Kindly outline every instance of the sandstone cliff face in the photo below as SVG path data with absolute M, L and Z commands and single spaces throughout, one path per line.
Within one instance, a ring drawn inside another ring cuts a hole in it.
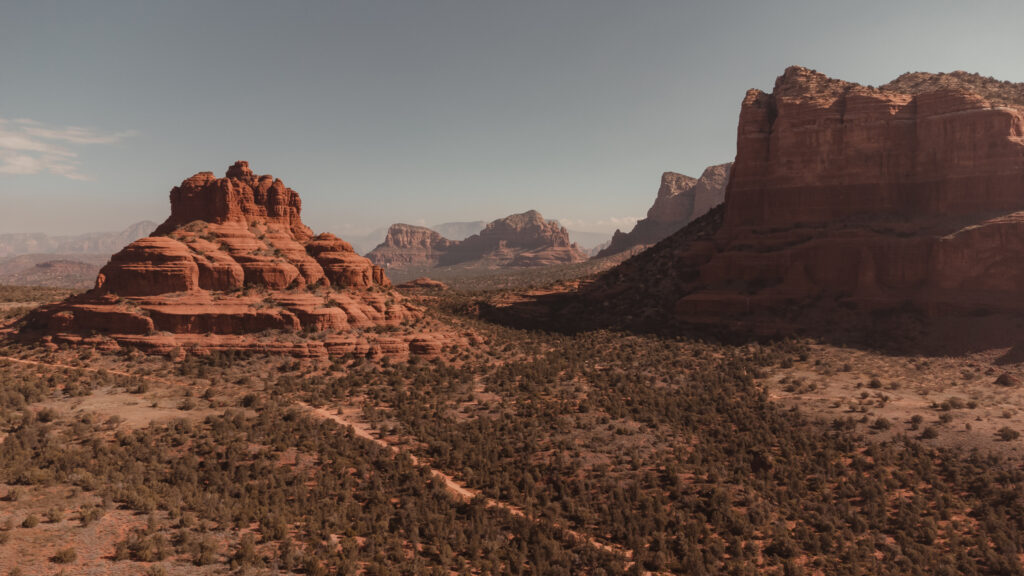
M 611 302 L 606 308 L 655 322 L 670 316 L 683 323 L 743 323 L 778 329 L 780 317 L 799 318 L 811 305 L 849 311 L 891 309 L 907 306 L 933 314 L 1024 309 L 1024 153 L 1024 85 L 1003 83 L 968 74 L 908 75 L 878 89 L 841 81 L 795 66 L 780 76 L 771 95 L 753 89 L 744 98 L 739 118 L 737 152 L 723 206 L 595 282 L 589 297 Z
M 527 267 L 586 261 L 586 254 L 575 244 L 570 242 L 568 232 L 555 221 L 545 220 L 539 212 L 533 210 L 496 220 L 486 225 L 483 230 L 461 241 L 448 240 L 428 228 L 399 224 L 391 226 L 386 241 L 366 255 L 377 266 L 400 268 L 416 266 L 447 266 L 478 262 L 496 266 Z
M 455 242 L 449 240 L 434 230 L 424 227 L 405 224 L 394 224 L 389 228 L 385 241 L 366 255 L 373 263 L 384 268 L 397 267 L 430 266 L 437 265 L 440 258 Z
M 727 194 L 723 225 L 716 237 L 716 254 L 701 267 L 701 281 L 710 288 L 739 283 L 760 288 L 755 295 L 767 299 L 814 297 L 823 293 L 878 304 L 907 301 L 926 306 L 1020 306 L 1017 264 L 1022 261 L 1020 229 L 1024 198 L 1024 109 L 989 101 L 967 81 L 949 82 L 949 75 L 917 75 L 917 82 L 901 81 L 876 89 L 831 79 L 808 69 L 792 67 L 779 78 L 772 95 L 750 90 L 743 102 L 738 131 L 737 156 Z M 678 306 L 683 315 L 692 312 L 692 304 L 685 299 Z M 1024 94 L 1022 85 L 1007 90 Z
M 392 290 L 383 270 L 355 253 L 348 243 L 330 234 L 314 235 L 300 220 L 301 203 L 297 194 L 274 177 L 253 175 L 246 162 L 237 162 L 222 179 L 204 172 L 187 179 L 171 191 L 171 216 L 149 237 L 136 240 L 119 252 L 102 268 L 92 291 L 54 306 L 43 307 L 29 316 L 23 334 L 73 342 L 98 334 L 120 343 L 167 352 L 169 348 L 290 350 L 301 355 L 347 353 L 364 348 L 374 351 L 374 338 L 357 334 L 351 330 L 384 325 L 395 326 L 420 314 Z M 320 338 L 301 338 L 301 334 L 319 333 Z M 345 334 L 344 342 L 327 336 Z M 401 338 L 388 349 L 402 346 Z
M 1016 210 L 1022 205 L 1018 189 L 1024 178 L 1020 172 L 1022 110 L 995 104 L 967 89 L 907 93 L 873 89 L 828 78 L 813 71 L 793 67 L 779 78 L 773 95 L 751 90 L 744 100 L 740 116 L 737 153 L 724 224 L 729 228 L 811 225 L 853 219 L 921 220 L 925 218 Z
M 672 172 L 664 172 L 655 202 L 649 210 L 646 219 L 639 220 L 631 232 L 625 233 L 617 230 L 613 236 L 610 245 L 598 253 L 598 257 L 610 256 L 640 246 L 652 245 L 676 232 L 694 220 L 704 215 L 714 207 L 723 202 L 732 163 L 707 167 L 699 179 Z

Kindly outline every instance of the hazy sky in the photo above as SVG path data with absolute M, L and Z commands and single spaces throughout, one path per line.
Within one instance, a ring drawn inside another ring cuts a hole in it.
M 234 2 L 202 1 L 57 2 L 0 0 L 0 233 L 31 231 L 62 233 L 117 229 L 142 219 L 162 221 L 169 212 L 167 191 L 192 173 L 210 170 L 220 175 L 233 160 L 247 159 L 257 173 L 274 173 L 303 196 L 305 221 L 318 231 L 354 234 L 397 221 L 420 223 L 485 219 L 534 208 L 577 229 L 610 231 L 626 218 L 642 216 L 652 202 L 663 170 L 699 175 L 704 166 L 733 159 L 739 105 L 747 88 L 769 89 L 788 64 L 800 64 L 846 80 L 878 85 L 906 71 L 970 71 L 1022 82 L 1024 2 L 944 2 L 940 1 L 832 2 L 494 1 Z

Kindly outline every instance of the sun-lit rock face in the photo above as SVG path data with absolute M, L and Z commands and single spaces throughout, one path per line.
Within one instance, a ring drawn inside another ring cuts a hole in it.
M 302 222 L 299 195 L 271 176 L 256 176 L 245 162 L 236 162 L 222 179 L 205 172 L 188 178 L 171 191 L 171 216 L 149 237 L 137 240 L 113 256 L 101 270 L 93 291 L 32 313 L 23 332 L 71 341 L 93 334 L 105 334 L 117 341 L 161 350 L 182 345 L 223 349 L 260 347 L 255 337 L 267 333 L 343 333 L 380 326 L 396 326 L 421 315 L 417 308 L 406 303 L 392 287 L 383 270 L 354 252 L 350 244 L 328 233 L 315 236 Z M 371 337 L 354 334 L 354 349 L 377 350 Z M 328 349 L 297 340 L 290 344 L 302 354 Z M 392 341 L 385 352 L 399 345 Z
M 171 191 L 171 215 L 150 237 L 136 241 L 114 256 L 101 272 L 97 289 L 124 296 L 136 296 L 195 290 L 231 291 L 247 286 L 279 290 L 309 287 L 321 284 L 358 289 L 390 285 L 382 270 L 356 254 L 348 243 L 330 234 L 315 236 L 301 221 L 301 201 L 298 194 L 270 175 L 256 176 L 245 162 L 237 162 L 228 169 L 226 177 L 217 179 L 209 172 L 200 173 L 187 179 Z

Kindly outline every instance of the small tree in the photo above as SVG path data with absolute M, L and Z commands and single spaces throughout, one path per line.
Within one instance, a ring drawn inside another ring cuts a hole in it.
M 997 435 L 1001 440 L 1006 441 L 1010 441 L 1018 439 L 1020 436 L 1019 432 L 1007 426 L 1004 426 L 997 431 Z
M 74 562 L 77 558 L 77 554 L 74 548 L 69 547 L 58 551 L 51 559 L 54 563 L 65 564 Z

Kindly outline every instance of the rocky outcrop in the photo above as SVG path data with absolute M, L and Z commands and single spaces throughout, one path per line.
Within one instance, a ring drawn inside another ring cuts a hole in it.
M 772 93 L 749 90 L 740 110 L 737 150 L 724 205 L 601 277 L 581 291 L 582 300 L 561 304 L 564 317 L 599 316 L 641 326 L 698 324 L 739 325 L 769 332 L 798 328 L 835 334 L 842 319 L 886 318 L 894 310 L 912 310 L 926 318 L 977 317 L 992 311 L 1024 311 L 1024 114 L 1024 87 L 963 73 L 906 75 L 878 89 L 832 79 L 806 68 L 792 67 L 779 77 Z
M 396 268 L 439 265 L 448 266 L 478 263 L 502 267 L 529 267 L 586 261 L 587 255 L 575 244 L 570 242 L 568 232 L 557 221 L 545 220 L 539 212 L 533 210 L 493 221 L 479 232 L 461 241 L 448 240 L 430 229 L 402 224 L 392 226 L 385 241 L 366 256 L 377 265 Z
M 99 273 L 94 290 L 56 305 L 41 308 L 30 315 L 22 331 L 23 335 L 73 342 L 98 334 L 124 344 L 166 352 L 169 348 L 291 350 L 303 355 L 350 348 L 326 342 L 328 336 L 343 334 L 353 350 L 409 352 L 408 343 L 423 334 L 391 335 L 388 346 L 377 346 L 375 337 L 354 330 L 397 325 L 421 315 L 417 308 L 406 303 L 392 288 L 383 270 L 355 253 L 348 243 L 330 234 L 315 235 L 302 223 L 299 195 L 272 176 L 255 176 L 245 162 L 238 162 L 220 179 L 205 171 L 188 179 L 171 191 L 171 215 L 151 236 L 134 241 L 112 257 Z
M 672 172 L 667 172 L 663 174 L 656 200 L 647 213 L 647 217 L 639 221 L 628 234 L 617 230 L 613 236 L 610 245 L 599 252 L 598 257 L 608 256 L 629 250 L 635 247 L 652 245 L 676 232 L 694 220 L 704 215 L 714 207 L 723 202 L 732 164 L 728 163 L 706 168 L 699 179 Z
M 455 242 L 449 240 L 430 228 L 405 224 L 393 224 L 388 230 L 385 240 L 366 256 L 377 265 L 385 268 L 426 267 L 437 265 L 441 257 Z

